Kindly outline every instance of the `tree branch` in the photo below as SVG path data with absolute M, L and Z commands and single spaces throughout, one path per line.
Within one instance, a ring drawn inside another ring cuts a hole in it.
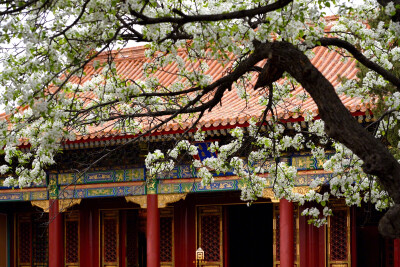
M 148 25 L 153 24 L 166 23 L 183 24 L 192 22 L 213 21 L 217 21 L 224 20 L 245 18 L 267 13 L 284 7 L 294 0 L 279 0 L 271 4 L 256 8 L 245 10 L 236 11 L 227 13 L 214 14 L 204 15 L 186 15 L 179 11 L 179 15 L 182 16 L 178 18 L 172 17 L 166 17 L 152 18 L 142 14 L 134 10 L 130 10 L 130 14 L 142 20 L 135 23 L 141 25 Z M 178 13 L 176 9 L 174 13 Z
M 325 122 L 325 131 L 330 137 L 343 144 L 350 149 L 359 157 L 364 161 L 363 168 L 365 173 L 377 176 L 380 183 L 389 194 L 396 204 L 392 209 L 399 209 L 400 201 L 400 164 L 380 141 L 373 136 L 356 121 L 341 101 L 335 91 L 334 87 L 310 61 L 304 53 L 289 43 L 285 42 L 276 42 L 272 43 L 256 44 L 256 51 L 262 50 L 264 58 L 270 58 L 299 82 L 310 95 L 318 106 L 320 118 Z M 400 215 L 394 212 L 388 212 L 381 221 L 380 226 L 380 230 L 383 235 L 390 237 L 396 237 L 400 236 Z
M 400 91 L 400 79 L 387 70 L 376 63 L 370 60 L 362 54 L 360 50 L 358 50 L 355 46 L 348 42 L 337 38 L 321 38 L 319 40 L 322 46 L 334 46 L 342 48 L 346 50 L 353 55 L 354 58 L 366 67 L 376 72 L 397 87 L 397 90 Z

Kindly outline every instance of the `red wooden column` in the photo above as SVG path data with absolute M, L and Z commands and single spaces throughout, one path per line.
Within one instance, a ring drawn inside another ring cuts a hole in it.
M 293 203 L 288 201 L 282 198 L 280 201 L 280 267 L 294 267 L 294 232 L 293 207 Z
M 394 267 L 400 267 L 400 239 L 395 239 L 394 242 Z
M 60 267 L 64 265 L 63 256 L 63 234 L 62 219 L 62 215 L 59 211 L 59 199 L 50 199 L 49 202 L 49 267 Z
M 158 194 L 148 194 L 147 197 L 147 267 L 160 267 L 160 216 L 158 206 Z

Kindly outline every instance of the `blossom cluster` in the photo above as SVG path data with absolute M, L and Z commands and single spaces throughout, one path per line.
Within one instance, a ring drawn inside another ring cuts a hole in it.
M 252 17 L 230 19 L 190 20 L 186 23 L 167 22 L 171 19 L 180 19 L 195 16 L 236 13 L 282 2 L 251 0 L 232 1 L 218 0 L 149 1 L 135 0 L 67 0 L 50 2 L 42 7 L 43 1 L 35 1 L 22 12 L 5 12 L 2 16 L 0 32 L 1 54 L 0 86 L 3 91 L 0 97 L 6 120 L 0 121 L 0 143 L 6 164 L 0 166 L 0 174 L 8 176 L 3 185 L 24 187 L 44 180 L 46 167 L 55 163 L 54 155 L 60 151 L 65 140 L 73 141 L 77 136 L 102 131 L 112 134 L 128 134 L 138 136 L 148 134 L 174 119 L 177 124 L 195 120 L 199 114 L 180 114 L 191 108 L 195 109 L 216 95 L 211 86 L 220 80 L 220 75 L 210 72 L 210 64 L 219 64 L 227 70 L 223 75 L 234 73 L 245 59 L 254 52 L 257 42 L 289 42 L 309 57 L 313 57 L 312 48 L 319 46 L 321 37 L 335 37 L 348 42 L 360 50 L 364 57 L 389 71 L 394 71 L 400 57 L 399 38 L 400 24 L 389 19 L 399 9 L 392 2 L 383 7 L 375 0 L 366 0 L 363 5 L 356 5 L 351 1 L 294 0 L 289 5 Z M 232 172 L 241 179 L 242 199 L 250 202 L 261 196 L 265 187 L 272 186 L 276 196 L 301 203 L 312 202 L 324 207 L 322 213 L 317 207 L 304 210 L 316 225 L 322 224 L 331 213 L 328 204 L 331 197 L 343 197 L 348 205 L 360 205 L 362 201 L 371 201 L 379 209 L 387 208 L 392 202 L 375 178 L 365 174 L 361 167 L 362 161 L 341 144 L 333 143 L 334 155 L 327 159 L 327 150 L 332 142 L 324 133 L 324 122 L 315 119 L 317 114 L 303 110 L 300 104 L 288 112 L 301 113 L 307 128 L 296 122 L 289 133 L 274 112 L 278 107 L 282 108 L 288 99 L 292 97 L 293 86 L 300 86 L 285 72 L 284 79 L 270 87 L 273 94 L 261 94 L 258 104 L 267 108 L 267 121 L 259 122 L 260 117 L 251 118 L 249 129 L 236 128 L 231 131 L 232 141 L 222 144 L 213 141 L 209 149 L 217 156 L 192 161 L 203 184 L 211 184 L 215 173 Z M 392 110 L 390 118 L 384 118 L 377 128 L 378 136 L 385 136 L 389 129 L 399 137 L 398 126 L 400 103 L 400 93 L 387 90 L 389 82 L 376 72 L 369 69 L 360 81 L 338 80 L 337 92 L 371 102 L 374 97 L 371 92 L 380 92 L 385 102 L 385 110 Z M 324 161 L 324 169 L 332 173 L 330 181 L 312 181 L 308 194 L 293 193 L 297 172 L 296 168 L 279 161 L 283 154 L 307 149 L 317 160 Z M 119 56 L 119 48 L 127 45 L 129 40 L 148 41 L 141 77 L 133 80 L 117 72 L 113 57 Z M 150 176 L 173 169 L 177 158 L 183 153 L 193 156 L 198 153 L 195 145 L 188 140 L 181 140 L 169 151 L 156 150 L 148 154 L 145 162 Z M 229 88 L 235 90 L 239 98 L 253 104 L 249 93 L 253 85 L 257 64 L 234 81 Z M 326 9 L 334 6 L 340 16 L 334 19 L 326 17 Z M 172 70 L 175 78 L 171 83 L 163 83 L 161 77 Z M 328 182 L 331 192 L 322 194 L 317 190 L 324 182 Z M 304 103 L 309 94 L 298 94 L 295 103 Z M 199 130 L 195 135 L 196 141 L 205 141 L 205 134 Z M 387 17 L 374 25 L 367 22 L 378 18 L 384 13 Z M 345 57 L 352 57 L 345 51 L 337 49 Z M 8 4 L 2 4 L 0 11 L 9 8 Z M 92 70 L 97 74 L 87 77 L 87 73 Z M 20 149 L 22 144 L 28 147 L 24 152 Z M 161 18 L 160 24 L 150 22 Z M 242 156 L 247 148 L 247 157 Z

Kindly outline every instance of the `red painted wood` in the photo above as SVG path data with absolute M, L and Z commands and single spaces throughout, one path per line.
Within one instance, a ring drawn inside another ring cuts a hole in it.
M 91 236 L 90 240 L 91 240 L 93 248 L 93 267 L 97 267 L 100 266 L 100 213 L 98 209 L 95 209 L 92 211 L 93 215 L 93 220 Z
M 187 265 L 184 267 L 187 267 L 192 266 L 190 267 L 196 266 L 195 261 L 195 254 L 197 249 L 196 238 L 197 233 L 196 230 L 196 207 L 193 201 L 194 200 L 190 200 L 187 207 L 186 226 L 187 226 L 185 236 L 186 234 L 187 249 L 186 247 L 187 253 Z
M 294 224 L 293 215 L 293 203 L 288 201 L 282 198 L 280 201 L 280 267 L 294 267 L 294 253 L 293 222 Z
M 92 241 L 93 235 L 93 213 L 88 209 L 80 209 L 80 262 L 81 266 L 93 267 L 93 239 Z
M 357 266 L 357 252 L 356 233 L 357 229 L 356 220 L 356 207 L 352 206 L 350 210 L 351 214 L 350 213 L 351 233 L 351 263 L 353 267 Z
M 120 232 L 119 245 L 121 249 L 121 255 L 119 259 L 120 263 L 120 267 L 126 267 L 126 259 L 127 249 L 126 244 L 127 230 L 127 226 L 126 222 L 127 218 L 126 214 L 126 210 L 122 210 L 121 212 L 120 210 Z
M 318 230 L 318 240 L 319 244 L 318 249 L 319 253 L 318 262 L 318 267 L 324 267 L 326 264 L 326 257 L 325 259 L 326 252 L 326 248 L 325 246 L 326 242 L 325 238 L 326 238 L 325 230 L 325 226 L 321 226 Z M 357 266 L 352 266 L 355 267 Z
M 175 240 L 174 238 L 175 244 L 175 267 L 185 267 L 190 266 L 188 263 L 188 222 L 187 224 L 188 218 L 188 208 L 187 201 L 180 202 L 182 203 L 175 204 L 174 211 L 174 222 Z
M 394 267 L 400 267 L 400 239 L 395 239 L 394 242 Z
M 64 265 L 63 252 L 63 224 L 62 215 L 59 211 L 59 203 L 58 198 L 54 200 L 50 200 L 49 215 L 49 267 L 60 267 Z
M 224 206 L 223 213 L 223 245 L 224 251 L 223 249 L 224 257 L 224 267 L 229 267 L 229 240 L 228 229 L 229 225 L 228 216 L 228 210 L 227 206 Z
M 319 265 L 319 258 L 323 256 L 323 252 L 321 255 L 320 247 L 324 245 L 319 242 L 319 236 L 320 228 L 317 227 L 313 225 L 310 225 L 312 230 L 312 237 L 311 241 L 312 245 L 313 255 L 311 263 L 310 267 L 311 266 L 317 267 L 321 267 L 323 266 Z
M 184 241 L 183 233 L 184 231 L 184 224 L 182 221 L 182 212 L 185 208 L 180 203 L 176 203 L 174 207 L 174 250 L 175 266 L 178 267 L 184 266 L 184 251 L 182 245 Z
M 308 256 L 307 252 L 308 252 L 307 244 L 308 228 L 308 224 L 305 216 L 300 216 L 299 219 L 299 228 L 300 256 L 300 266 L 308 266 Z M 300 213 L 304 210 L 303 206 Z
M 315 226 L 311 225 L 313 224 L 308 224 L 308 265 L 306 266 L 312 267 L 316 267 L 316 264 L 315 257 L 318 256 L 318 248 L 317 250 L 318 243 L 315 242 L 314 237 Z
M 148 194 L 147 197 L 147 267 L 160 267 L 160 218 L 158 206 L 158 196 L 155 194 Z

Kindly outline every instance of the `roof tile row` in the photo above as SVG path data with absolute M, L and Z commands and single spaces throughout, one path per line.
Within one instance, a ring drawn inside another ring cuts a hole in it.
M 252 116 L 260 116 L 264 107 L 257 103 L 261 93 L 250 88 L 248 91 L 250 97 L 247 101 L 240 99 L 235 90 L 225 92 L 220 105 L 215 106 L 210 112 L 205 113 L 199 122 L 199 126 L 208 128 L 213 127 L 228 127 L 239 124 L 245 124 Z M 338 77 L 344 77 L 348 79 L 356 79 L 357 70 L 354 60 L 350 60 L 344 61 L 342 56 L 338 53 L 323 47 L 319 47 L 312 50 L 315 54 L 311 61 L 320 71 L 336 88 L 340 83 Z M 135 80 L 144 79 L 143 70 L 144 63 L 149 61 L 144 55 L 145 47 L 136 47 L 120 50 L 115 56 L 114 60 L 117 71 L 123 78 Z M 292 92 L 292 97 L 286 100 L 280 105 L 276 107 L 276 113 L 280 119 L 287 120 L 301 120 L 303 113 L 311 111 L 314 116 L 318 116 L 318 109 L 313 100 L 309 97 L 304 100 L 299 99 L 306 93 L 302 87 L 298 87 Z M 155 72 L 161 84 L 168 86 L 173 82 L 182 81 L 176 74 L 177 68 L 176 64 L 171 64 Z M 362 102 L 360 98 L 341 95 L 340 98 L 350 112 L 364 112 L 371 108 L 371 104 Z M 208 61 L 209 68 L 206 74 L 212 75 L 214 81 L 222 77 L 227 69 L 232 65 L 233 61 L 224 66 L 216 61 Z M 90 135 L 82 136 L 78 136 L 78 140 L 85 140 L 104 137 L 116 133 L 108 129 L 100 130 L 94 126 Z M 173 122 L 169 123 L 164 127 L 157 130 L 159 132 L 172 132 L 184 129 L 191 126 L 191 121 L 181 123 Z M 83 83 L 87 81 L 94 75 L 101 72 L 101 68 L 95 70 L 92 66 L 88 66 L 85 70 L 86 76 L 80 81 L 78 77 L 74 77 L 71 81 L 77 83 Z M 198 62 L 194 65 L 186 60 L 186 68 L 192 69 L 197 67 Z M 255 74 L 251 81 L 254 84 L 257 78 Z M 186 55 L 183 52 L 179 54 L 185 59 Z M 98 60 L 105 60 L 105 55 L 102 56 Z M 296 112 L 295 108 L 300 106 L 300 110 Z M 88 97 L 95 97 L 92 93 Z

